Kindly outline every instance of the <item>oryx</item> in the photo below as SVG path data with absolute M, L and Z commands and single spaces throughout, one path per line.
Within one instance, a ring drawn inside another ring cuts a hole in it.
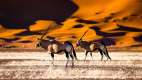
M 101 56 L 101 60 L 103 60 L 103 58 L 104 54 L 107 58 L 107 60 L 110 59 L 111 60 L 110 56 L 109 55 L 106 47 L 105 44 L 101 43 L 102 42 L 90 41 L 91 42 L 84 41 L 82 40 L 83 36 L 87 33 L 88 29 L 78 41 L 77 40 L 76 46 L 79 46 L 85 50 L 85 59 L 83 60 L 86 60 L 87 55 L 90 51 L 90 55 L 92 58 L 93 60 L 92 53 L 93 51 L 98 50 L 100 52 Z
M 42 35 L 42 36 L 39 40 L 38 38 L 39 41 L 37 45 L 35 46 L 40 47 L 41 47 L 48 51 L 50 53 L 53 60 L 52 64 L 53 63 L 54 65 L 54 54 L 60 54 L 60 52 L 64 52 L 66 56 L 67 59 L 66 66 L 67 67 L 69 60 L 70 56 L 72 60 L 72 67 L 74 64 L 74 59 L 78 60 L 77 59 L 77 58 L 75 50 L 71 42 L 67 41 L 66 41 L 63 43 L 62 43 L 58 41 L 53 38 L 49 37 L 51 38 L 47 37 L 50 39 L 47 40 L 43 39 L 43 36 L 46 34 Z

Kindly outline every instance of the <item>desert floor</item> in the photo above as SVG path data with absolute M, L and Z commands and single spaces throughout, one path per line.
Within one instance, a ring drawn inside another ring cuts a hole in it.
M 66 61 L 65 55 L 64 54 L 60 55 L 55 55 L 54 67 L 51 63 L 52 63 L 50 55 L 46 52 L 0 52 L 0 79 L 11 79 L 9 80 L 16 79 L 26 79 L 24 80 L 31 79 L 51 79 L 64 80 L 68 79 L 70 80 L 75 79 L 79 80 L 86 79 L 84 80 L 97 79 L 102 79 L 106 80 L 115 79 L 129 79 L 127 80 L 134 79 L 142 79 L 142 52 L 111 52 L 109 53 L 112 59 L 112 61 L 107 61 L 105 56 L 104 58 L 104 61 L 100 61 L 101 56 L 100 55 L 98 52 L 93 53 L 93 61 L 89 54 L 86 61 L 84 61 L 84 56 L 85 56 L 83 52 L 78 52 L 77 55 L 79 60 L 74 62 L 74 67 L 71 67 L 71 60 L 68 67 L 65 67 Z

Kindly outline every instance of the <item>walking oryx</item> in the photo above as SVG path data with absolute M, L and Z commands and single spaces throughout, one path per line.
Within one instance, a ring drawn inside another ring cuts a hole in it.
M 85 59 L 83 60 L 86 60 L 87 55 L 90 51 L 90 55 L 92 58 L 92 52 L 96 50 L 98 50 L 100 52 L 101 56 L 101 60 L 103 60 L 103 58 L 104 54 L 107 58 L 107 60 L 110 59 L 111 60 L 110 56 L 109 55 L 106 47 L 105 44 L 99 42 L 91 41 L 90 42 L 84 41 L 82 40 L 83 36 L 88 32 L 86 31 L 81 38 L 77 41 L 76 46 L 80 46 L 81 48 L 85 49 Z
M 72 60 L 72 68 L 74 65 L 74 58 L 77 59 L 76 53 L 74 48 L 71 42 L 67 41 L 66 40 L 63 44 L 53 38 L 49 37 L 51 38 L 47 37 L 50 39 L 48 40 L 43 39 L 44 34 L 39 40 L 38 38 L 39 41 L 37 45 L 35 46 L 40 47 L 41 47 L 48 51 L 50 53 L 53 60 L 52 64 L 53 63 L 54 65 L 54 54 L 58 54 L 63 51 L 64 51 L 65 54 L 67 59 L 66 66 L 67 67 L 69 60 L 70 56 Z

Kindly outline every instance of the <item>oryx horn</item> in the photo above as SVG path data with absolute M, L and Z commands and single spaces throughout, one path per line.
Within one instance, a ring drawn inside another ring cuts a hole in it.
M 85 35 L 88 31 L 89 30 L 86 30 L 79 40 L 81 40 Z
M 41 39 L 45 36 L 48 31 L 48 29 L 46 29 L 46 32 L 42 35 L 40 39 Z

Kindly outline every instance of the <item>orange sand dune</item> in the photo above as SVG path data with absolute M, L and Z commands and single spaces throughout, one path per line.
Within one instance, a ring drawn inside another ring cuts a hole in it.
M 56 23 L 54 21 L 48 20 L 50 21 L 46 20 L 39 20 L 34 23 L 36 24 L 30 25 L 30 31 L 36 31 L 45 30 L 49 28 L 49 27 L 56 26 Z
M 3 38 L 7 38 L 15 36 L 13 35 L 24 31 L 26 30 L 23 29 L 8 29 L 4 28 L 1 24 L 0 26 L 0 37 Z
M 100 19 L 105 17 L 108 16 L 113 13 L 115 16 L 116 17 L 123 17 L 127 16 L 131 14 L 136 14 L 141 15 L 142 10 L 141 9 L 141 4 L 142 4 L 141 0 L 94 0 L 90 1 L 86 0 L 72 0 L 79 6 L 79 10 L 73 14 L 73 16 L 77 16 L 85 19 Z
M 124 35 L 116 36 L 109 36 L 109 38 L 111 38 L 115 39 L 116 44 L 111 46 L 118 47 L 129 47 L 134 45 L 141 44 L 141 42 L 134 39 L 142 35 L 142 32 L 140 31 L 135 31 L 127 29 L 128 30 L 124 30 L 119 27 L 118 24 L 121 25 L 131 28 L 142 29 L 142 1 L 140 0 L 90 0 L 92 1 L 86 0 L 73 0 L 73 1 L 77 6 L 78 4 L 79 9 L 71 15 L 71 17 L 62 22 L 62 25 L 59 25 L 54 22 L 56 21 L 46 20 L 39 20 L 35 22 L 35 24 L 29 26 L 31 32 L 41 32 L 45 30 L 48 30 L 46 36 L 49 36 L 56 37 L 56 39 L 63 42 L 64 41 L 68 40 L 73 42 L 74 43 L 81 37 L 86 30 L 89 30 L 83 38 L 83 40 L 87 40 L 88 41 L 101 39 L 106 38 L 106 35 L 109 35 L 119 33 L 125 33 Z M 35 44 L 37 43 L 37 38 L 38 38 L 42 35 L 30 35 L 28 36 L 21 36 L 20 39 L 11 44 L 12 45 L 21 47 L 26 48 L 31 48 L 31 47 L 35 48 Z M 16 37 L 15 34 L 25 31 L 24 29 L 7 29 L 0 25 L 0 38 L 12 38 Z M 79 22 L 80 18 L 82 20 L 92 21 L 96 21 L 96 23 L 85 23 L 85 21 Z M 95 28 L 99 28 L 102 35 L 98 34 L 97 31 L 92 29 L 92 27 Z M 18 43 L 18 41 L 28 41 L 26 40 L 32 41 L 31 43 Z M 22 45 L 23 44 L 23 46 L 19 46 Z
M 103 20 L 107 17 L 113 17 L 111 21 L 125 18 L 128 18 L 128 20 L 117 22 L 120 24 L 126 25 L 128 26 L 140 28 L 142 29 L 142 23 L 141 25 L 142 19 L 142 5 L 141 7 L 142 3 L 141 0 L 95 0 L 91 1 L 85 0 L 81 1 L 83 0 L 74 0 L 74 1 L 78 6 L 79 4 L 79 10 L 72 15 L 75 16 L 85 19 L 94 20 Z

